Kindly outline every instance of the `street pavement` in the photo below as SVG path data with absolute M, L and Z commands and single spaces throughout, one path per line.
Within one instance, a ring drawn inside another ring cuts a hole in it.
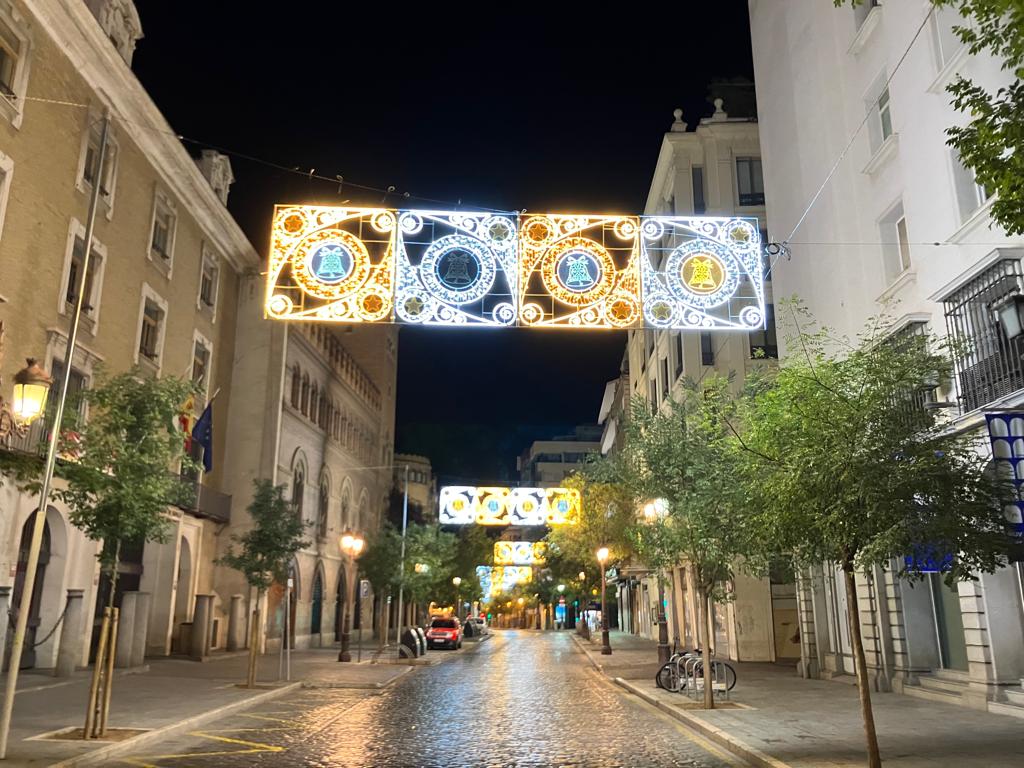
M 431 656 L 450 654 L 441 665 L 417 668 L 385 690 L 308 689 L 291 693 L 240 714 L 232 715 L 185 735 L 149 745 L 141 752 L 120 757 L 119 764 L 155 768 L 219 768 L 313 766 L 320 768 L 367 766 L 585 766 L 589 768 L 685 766 L 689 768 L 720 768 L 746 765 L 640 699 L 621 690 L 588 665 L 568 632 L 498 631 L 491 640 L 456 652 L 431 652 Z

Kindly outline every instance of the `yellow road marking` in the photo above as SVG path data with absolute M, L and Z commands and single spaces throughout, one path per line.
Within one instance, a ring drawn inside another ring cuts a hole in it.
M 275 753 L 285 751 L 286 747 L 273 745 L 216 735 L 216 733 L 207 731 L 197 731 L 187 734 L 191 736 L 204 738 L 248 748 L 233 750 L 221 750 L 158 755 L 147 757 L 145 762 L 140 758 L 125 758 L 120 761 L 144 768 L 160 768 L 156 764 L 148 762 L 200 757 L 252 754 L 267 752 Z

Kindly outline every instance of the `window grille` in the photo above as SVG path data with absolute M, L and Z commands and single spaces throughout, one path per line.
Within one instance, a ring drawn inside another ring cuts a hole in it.
M 1024 293 L 1024 272 L 1019 258 L 1007 258 L 999 261 L 943 300 L 948 336 L 956 351 L 955 363 L 959 398 L 962 411 L 970 411 L 1024 388 L 1024 336 L 1008 340 L 999 322 L 996 308 L 1010 297 Z

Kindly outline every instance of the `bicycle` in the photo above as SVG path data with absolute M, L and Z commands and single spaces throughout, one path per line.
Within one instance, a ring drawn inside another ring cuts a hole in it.
M 668 661 L 659 670 L 655 677 L 655 682 L 657 687 L 673 692 L 680 692 L 685 689 L 690 676 L 696 678 L 702 676 L 703 672 L 702 652 L 697 649 L 691 652 L 683 651 L 674 652 Z M 723 679 L 727 691 L 732 691 L 737 682 L 737 676 L 734 668 L 726 662 L 712 658 L 712 679 Z M 685 667 L 689 660 L 693 660 L 693 665 L 689 676 Z

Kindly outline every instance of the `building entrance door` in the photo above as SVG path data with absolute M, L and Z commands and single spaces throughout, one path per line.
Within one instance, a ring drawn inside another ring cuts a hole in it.
M 826 600 L 829 635 L 829 649 L 835 658 L 836 672 L 847 674 L 855 674 L 855 669 L 852 648 L 848 615 L 848 598 L 843 571 L 837 566 L 826 566 L 824 575 L 828 590 Z
M 34 587 L 29 607 L 29 615 L 19 669 L 34 668 L 36 659 L 35 644 L 40 621 L 40 607 L 46 569 L 50 558 L 51 542 L 49 522 L 44 524 L 43 538 L 37 566 Z M 35 523 L 35 514 L 28 519 L 23 527 L 21 536 L 12 597 L 12 616 L 16 616 L 21 607 L 18 602 L 22 593 L 27 567 L 28 552 L 31 541 L 33 527 Z M 7 634 L 8 645 L 4 653 L 4 669 L 8 668 L 10 661 L 10 646 L 14 633 L 9 630 Z
M 946 585 L 941 574 L 934 573 L 929 575 L 937 637 L 939 648 L 942 668 L 967 672 L 968 663 L 963 624 L 958 591 Z

